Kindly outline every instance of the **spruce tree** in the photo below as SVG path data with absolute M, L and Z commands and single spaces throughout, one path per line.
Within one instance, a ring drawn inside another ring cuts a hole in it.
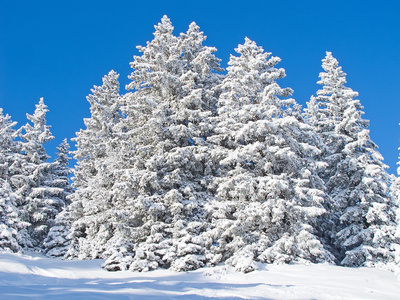
M 27 118 L 32 124 L 27 123 L 18 130 L 19 135 L 22 140 L 21 147 L 23 158 L 21 165 L 21 174 L 17 174 L 11 179 L 15 182 L 20 181 L 17 190 L 18 209 L 22 220 L 30 224 L 25 230 L 27 237 L 24 246 L 36 249 L 42 249 L 44 240 L 49 230 L 54 224 L 54 219 L 64 206 L 64 200 L 61 198 L 64 190 L 53 185 L 53 178 L 52 170 L 55 164 L 47 162 L 49 158 L 43 145 L 49 142 L 54 138 L 51 134 L 50 130 L 50 126 L 46 125 L 46 114 L 48 111 L 42 97 L 37 105 L 33 115 L 27 114 Z
M 91 259 L 108 257 L 107 252 L 118 237 L 119 223 L 117 208 L 117 201 L 112 192 L 112 187 L 115 181 L 114 174 L 114 167 L 118 160 L 118 153 L 120 146 L 114 142 L 116 135 L 113 128 L 120 121 L 121 115 L 120 111 L 119 76 L 116 72 L 110 71 L 103 79 L 103 85 L 94 87 L 87 99 L 90 104 L 90 118 L 83 119 L 87 129 L 81 130 L 74 139 L 77 150 L 72 153 L 77 162 L 73 179 L 73 187 L 77 190 L 70 196 L 71 202 L 69 212 L 72 221 L 70 238 L 72 242 L 67 254 L 69 258 Z
M 400 166 L 397 169 L 397 176 L 393 175 L 391 177 L 391 182 L 390 193 L 395 205 L 396 217 L 396 224 L 397 224 L 391 249 L 393 254 L 391 258 L 388 262 L 388 268 L 393 271 L 398 275 L 400 274 L 400 176 Z M 400 165 L 400 161 L 396 164 Z
M 52 170 L 53 176 L 54 176 L 53 185 L 62 189 L 64 193 L 60 196 L 67 205 L 68 205 L 70 201 L 67 197 L 73 193 L 73 189 L 70 183 L 69 176 L 73 173 L 69 165 L 71 159 L 69 150 L 70 146 L 67 140 L 68 139 L 64 139 L 57 148 L 58 152 L 56 152 L 56 157 L 54 166 Z
M 325 195 L 323 191 L 322 182 L 316 174 L 316 164 L 311 160 L 319 152 L 315 145 L 314 131 L 302 121 L 299 106 L 294 99 L 283 98 L 291 95 L 291 88 L 281 88 L 275 80 L 285 77 L 285 69 L 275 67 L 281 60 L 277 57 L 272 57 L 254 42 L 246 38 L 245 43 L 235 50 L 240 56 L 231 56 L 227 75 L 220 86 L 221 92 L 216 123 L 215 135 L 209 138 L 215 145 L 212 155 L 220 162 L 214 189 L 218 198 L 214 203 L 214 251 L 220 254 L 220 261 L 225 260 L 239 270 L 246 272 L 254 270 L 256 261 L 274 263 L 306 260 L 314 262 L 331 261 L 333 256 L 325 250 L 315 234 L 316 219 L 325 212 L 323 205 Z
M 211 132 L 209 118 L 215 109 L 217 100 L 213 89 L 220 81 L 220 76 L 214 73 L 220 71 L 219 60 L 213 55 L 217 49 L 201 45 L 206 38 L 196 24 L 192 22 L 187 32 L 177 37 L 173 35 L 173 27 L 170 20 L 165 15 L 155 28 L 154 39 L 144 47 L 137 47 L 143 55 L 135 56 L 131 66 L 134 70 L 129 77 L 132 81 L 126 88 L 137 90 L 126 95 L 125 119 L 122 126 L 127 130 L 128 141 L 125 153 L 131 153 L 125 163 L 126 169 L 121 170 L 121 179 L 116 186 L 116 191 L 123 186 L 126 194 L 120 193 L 130 209 L 130 216 L 126 223 L 129 233 L 131 246 L 128 254 L 115 253 L 105 263 L 106 269 L 117 269 L 146 270 L 162 267 L 177 270 L 189 270 L 204 266 L 209 260 L 205 249 L 211 246 L 212 240 L 203 237 L 209 225 L 205 206 L 210 196 L 207 187 L 213 175 L 213 163 L 210 159 L 209 146 L 205 139 Z
M 15 141 L 16 133 L 15 128 L 16 122 L 12 122 L 10 116 L 2 114 L 4 109 L 0 108 L 0 249 L 5 251 L 18 252 L 22 250 L 19 244 L 20 236 L 18 231 L 24 227 L 24 223 L 20 221 L 14 195 L 10 184 L 11 176 L 10 167 L 17 158 L 19 150 L 17 141 Z
M 65 256 L 70 244 L 69 234 L 71 226 L 71 220 L 68 206 L 70 202 L 69 197 L 72 194 L 73 190 L 69 180 L 69 177 L 72 171 L 69 166 L 70 157 L 69 152 L 70 145 L 68 144 L 67 139 L 64 139 L 62 143 L 57 148 L 58 152 L 56 153 L 57 157 L 52 171 L 54 177 L 53 181 L 53 185 L 63 190 L 63 192 L 59 197 L 63 200 L 65 204 L 61 212 L 55 217 L 54 225 L 50 230 L 44 242 L 45 249 L 44 249 L 47 256 L 60 257 Z
M 312 97 L 307 106 L 305 115 L 309 122 L 314 125 L 326 146 L 320 158 L 326 163 L 325 171 L 320 174 L 325 181 L 326 189 L 329 199 L 326 204 L 329 215 L 321 225 L 325 230 L 339 262 L 344 265 L 351 266 L 371 266 L 384 263 L 392 259 L 391 246 L 393 240 L 395 225 L 394 203 L 389 194 L 390 178 L 382 161 L 383 159 L 377 149 L 377 145 L 370 139 L 368 127 L 369 122 L 362 118 L 363 108 L 359 100 L 354 99 L 359 94 L 346 86 L 346 75 L 330 52 L 327 53 L 322 65 L 324 72 L 320 73 L 321 80 L 317 82 L 324 87 L 317 91 L 317 97 Z

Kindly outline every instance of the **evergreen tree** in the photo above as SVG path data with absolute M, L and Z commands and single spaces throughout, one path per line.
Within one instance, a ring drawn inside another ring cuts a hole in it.
M 400 177 L 392 175 L 391 180 L 391 185 L 390 190 L 391 196 L 395 204 L 396 216 L 396 230 L 391 248 L 393 254 L 392 259 L 388 261 L 388 268 L 393 271 L 398 275 L 400 274 Z M 397 174 L 400 175 L 400 166 L 397 170 Z M 400 161 L 396 164 L 400 165 Z
M 67 140 L 68 139 L 64 139 L 61 144 L 57 148 L 58 152 L 56 152 L 56 157 L 54 166 L 52 170 L 53 176 L 54 176 L 53 185 L 62 189 L 64 193 L 60 196 L 67 206 L 70 204 L 69 202 L 68 196 L 73 193 L 73 189 L 70 183 L 69 176 L 73 173 L 69 165 L 71 158 L 69 155 L 70 151 L 69 150 L 70 146 Z
M 6 251 L 17 252 L 23 251 L 19 244 L 20 236 L 18 231 L 24 224 L 21 223 L 18 217 L 18 212 L 15 205 L 15 200 L 12 194 L 11 187 L 8 182 L 0 178 L 0 250 Z
M 62 199 L 63 189 L 54 186 L 52 170 L 55 164 L 47 162 L 49 157 L 45 151 L 44 144 L 49 142 L 54 138 L 51 134 L 50 130 L 50 126 L 46 125 L 46 114 L 48 110 L 42 98 L 41 98 L 33 115 L 26 114 L 28 119 L 32 124 L 27 123 L 18 130 L 19 135 L 23 141 L 21 147 L 23 158 L 20 174 L 14 175 L 12 179 L 14 183 L 18 182 L 17 187 L 17 191 L 18 209 L 22 220 L 30 224 L 25 230 L 25 234 L 27 238 L 24 242 L 24 247 L 32 247 L 36 249 L 42 249 L 44 240 L 50 228 L 54 225 L 54 219 L 64 206 L 64 202 Z
M 69 179 L 69 175 L 71 174 L 71 170 L 69 166 L 70 157 L 69 152 L 70 145 L 68 144 L 67 139 L 64 139 L 62 143 L 57 148 L 58 152 L 56 153 L 57 157 L 55 160 L 55 165 L 52 171 L 54 176 L 53 185 L 63 190 L 63 193 L 59 197 L 64 201 L 65 205 L 60 213 L 56 216 L 54 225 L 50 230 L 44 242 L 45 250 L 46 255 L 57 257 L 64 256 L 69 248 L 70 242 L 68 236 L 71 226 L 71 221 L 68 205 L 70 201 L 68 198 L 73 192 Z
M 204 238 L 209 225 L 205 205 L 211 196 L 206 188 L 212 178 L 213 161 L 209 160 L 209 146 L 205 139 L 212 132 L 209 120 L 217 101 L 213 88 L 220 82 L 220 76 L 214 73 L 219 70 L 219 60 L 213 54 L 217 49 L 201 45 L 206 38 L 195 23 L 191 24 L 187 32 L 177 37 L 172 34 L 173 26 L 165 15 L 155 28 L 154 39 L 144 47 L 137 47 L 143 55 L 135 56 L 131 66 L 134 70 L 129 77 L 132 81 L 126 88 L 137 90 L 126 95 L 125 119 L 123 123 L 128 141 L 125 153 L 129 153 L 127 161 L 123 164 L 126 168 L 120 170 L 121 178 L 115 186 L 116 191 L 130 211 L 129 218 L 125 219 L 129 240 L 122 244 L 131 246 L 123 249 L 124 253 L 115 253 L 104 263 L 107 269 L 116 269 L 147 270 L 161 267 L 182 270 L 196 269 L 205 265 L 209 260 L 205 249 L 211 246 L 212 240 Z M 123 186 L 124 193 L 119 192 Z
M 386 171 L 387 166 L 382 163 L 383 159 L 377 149 L 377 145 L 370 139 L 368 127 L 369 122 L 362 118 L 363 108 L 359 100 L 354 99 L 359 94 L 346 86 L 346 75 L 330 52 L 327 53 L 322 65 L 325 72 L 320 73 L 321 80 L 317 82 L 324 87 L 317 92 L 317 97 L 312 97 L 307 107 L 305 116 L 311 124 L 315 126 L 326 146 L 320 158 L 326 163 L 325 171 L 320 174 L 325 181 L 327 192 L 330 197 L 326 205 L 329 215 L 325 220 L 322 225 L 330 240 L 337 258 L 343 265 L 352 266 L 370 266 L 383 263 L 392 259 L 391 246 L 393 240 L 395 225 L 394 203 L 389 194 L 390 177 Z
M 120 121 L 121 115 L 120 111 L 121 101 L 119 90 L 118 74 L 111 70 L 103 79 L 103 86 L 95 86 L 87 99 L 90 104 L 91 117 L 84 120 L 87 129 L 80 130 L 74 140 L 78 149 L 72 153 L 77 162 L 73 180 L 73 187 L 77 190 L 69 197 L 72 201 L 69 214 L 72 221 L 71 228 L 71 245 L 67 254 L 69 258 L 91 259 L 100 258 L 106 258 L 109 250 L 118 236 L 119 223 L 116 200 L 112 192 L 112 187 L 115 181 L 114 174 L 114 167 L 118 160 L 119 145 L 115 143 L 116 134 L 113 129 Z
M 315 234 L 316 219 L 324 213 L 323 203 L 325 197 L 321 181 L 315 171 L 316 166 L 311 160 L 319 152 L 315 145 L 315 134 L 311 127 L 302 122 L 300 108 L 294 99 L 281 99 L 292 94 L 291 88 L 281 88 L 275 81 L 285 76 L 285 70 L 274 68 L 281 60 L 277 57 L 272 57 L 254 42 L 246 38 L 245 43 L 235 49 L 239 56 L 231 56 L 227 74 L 220 87 L 222 93 L 219 99 L 219 104 L 215 135 L 208 139 L 216 145 L 212 154 L 220 164 L 214 189 L 219 199 L 213 205 L 215 252 L 220 253 L 220 261 L 225 260 L 239 270 L 246 272 L 255 270 L 255 261 L 268 262 L 286 262 L 306 260 L 314 262 L 331 261 L 332 255 L 325 250 Z
M 11 117 L 8 115 L 4 116 L 2 107 L 0 110 L 0 145 L 1 149 L 0 154 L 0 178 L 8 181 L 10 176 L 9 172 L 9 168 L 15 158 L 15 154 L 19 152 L 18 144 L 15 140 L 16 132 L 13 128 L 17 123 L 11 121 Z
M 11 175 L 9 171 L 11 165 L 12 165 L 18 154 L 18 144 L 15 140 L 16 131 L 12 128 L 16 125 L 16 122 L 12 122 L 10 116 L 4 116 L 2 107 L 0 110 L 0 249 L 6 251 L 19 252 L 21 249 L 19 242 L 20 237 L 18 231 L 25 225 L 18 219 L 18 212 L 16 208 L 15 198 L 13 195 L 10 183 L 10 177 Z

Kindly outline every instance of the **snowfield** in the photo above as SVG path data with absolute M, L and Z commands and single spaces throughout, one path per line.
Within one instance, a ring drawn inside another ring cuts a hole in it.
M 364 268 L 344 268 L 326 264 L 312 265 L 260 265 L 260 270 L 245 274 L 235 272 L 231 267 L 221 266 L 183 273 L 174 272 L 166 270 L 158 270 L 145 273 L 131 272 L 107 272 L 101 268 L 102 260 L 80 261 L 66 261 L 47 258 L 37 253 L 19 254 L 0 253 L 0 299 L 147 299 L 387 299 L 400 299 L 400 282 L 393 273 L 384 270 Z

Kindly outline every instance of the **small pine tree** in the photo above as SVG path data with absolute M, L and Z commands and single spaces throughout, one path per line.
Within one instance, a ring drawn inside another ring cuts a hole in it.
M 67 140 L 68 139 L 64 139 L 61 144 L 57 148 L 58 152 L 56 152 L 56 157 L 54 166 L 52 170 L 53 176 L 54 176 L 53 185 L 62 189 L 63 189 L 63 193 L 61 196 L 62 199 L 68 206 L 70 201 L 69 202 L 68 196 L 72 194 L 73 189 L 70 183 L 69 176 L 73 173 L 69 165 L 71 158 L 69 155 L 70 151 L 69 150 L 70 146 Z
M 23 223 L 21 223 L 18 217 L 18 212 L 15 205 L 15 200 L 12 195 L 12 191 L 10 185 L 4 180 L 0 178 L 0 250 L 4 251 L 17 252 L 23 251 L 19 244 L 20 236 L 18 230 L 22 227 Z
M 72 222 L 70 214 L 69 207 L 67 206 L 57 215 L 54 221 L 54 224 L 49 231 L 47 236 L 44 242 L 44 253 L 49 257 L 64 257 L 69 249 L 71 242 L 70 236 L 69 236 L 71 228 L 71 222 Z
M 44 242 L 45 252 L 47 256 L 56 257 L 61 257 L 65 255 L 70 245 L 70 240 L 68 236 L 70 232 L 71 224 L 69 209 L 69 197 L 73 191 L 69 178 L 71 171 L 69 164 L 70 159 L 69 152 L 70 145 L 68 144 L 67 139 L 64 139 L 62 143 L 57 148 L 58 152 L 56 154 L 57 156 L 53 170 L 53 186 L 57 187 L 63 190 L 63 193 L 59 197 L 63 200 L 65 204 L 61 212 L 55 217 L 54 225 L 50 230 Z

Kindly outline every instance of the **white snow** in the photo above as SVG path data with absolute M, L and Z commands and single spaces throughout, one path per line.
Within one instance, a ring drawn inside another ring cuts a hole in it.
M 100 267 L 104 260 L 68 261 L 47 258 L 37 253 L 18 254 L 0 253 L 0 299 L 147 299 L 332 299 L 400 299 L 400 282 L 393 273 L 384 270 L 368 268 L 345 268 L 326 264 L 312 265 L 259 265 L 259 270 L 246 274 L 235 272 L 232 267 L 221 266 L 182 273 L 165 270 L 157 270 L 149 272 L 107 272 Z

